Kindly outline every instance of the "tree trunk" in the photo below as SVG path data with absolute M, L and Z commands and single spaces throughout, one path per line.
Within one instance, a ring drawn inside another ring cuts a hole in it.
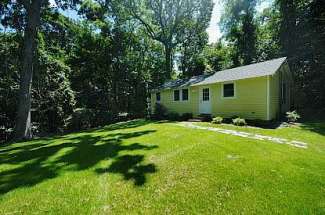
M 40 21 L 41 0 L 34 0 L 30 3 L 26 3 L 25 6 L 27 13 L 27 25 L 24 32 L 23 62 L 20 77 L 20 85 L 18 101 L 18 109 L 15 130 L 15 140 L 32 139 L 31 120 L 31 93 L 33 70 L 33 58 L 35 54 L 36 50 L 36 40 L 38 28 Z
M 165 45 L 165 62 L 166 70 L 166 74 L 165 78 L 169 79 L 171 78 L 172 70 L 172 49 L 169 45 Z
M 282 47 L 282 49 L 288 58 L 290 58 L 296 55 L 297 41 L 296 26 L 297 14 L 296 7 L 294 0 L 283 0 L 285 1 L 280 1 L 280 11 L 282 18 L 280 25 L 280 40 Z

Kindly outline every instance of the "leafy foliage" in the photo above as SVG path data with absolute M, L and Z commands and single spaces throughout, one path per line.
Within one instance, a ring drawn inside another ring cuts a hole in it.
M 286 112 L 286 117 L 288 120 L 288 122 L 296 122 L 299 118 L 300 120 L 300 115 L 298 114 L 296 110 L 292 111 Z
M 11 139 L 14 125 L 14 120 L 16 115 L 17 99 L 18 92 L 19 86 L 19 65 L 20 67 L 19 57 L 20 53 L 19 50 L 21 38 L 20 36 L 12 33 L 4 34 L 0 33 L 0 57 L 0 76 L 0 140 L 6 140 Z
M 233 124 L 237 126 L 245 126 L 247 124 L 245 120 L 245 119 L 238 117 L 233 119 L 232 120 Z
M 209 24 L 213 4 L 213 0 L 187 1 L 168 0 L 104 1 L 92 0 L 74 1 L 56 0 L 55 4 L 51 1 L 43 1 L 40 10 L 40 23 L 36 37 L 38 48 L 32 53 L 35 55 L 31 62 L 33 73 L 31 93 L 32 126 L 38 131 L 44 133 L 64 132 L 75 121 L 84 118 L 87 113 L 94 115 L 98 123 L 92 122 L 76 128 L 86 128 L 114 122 L 120 113 L 127 113 L 128 117 L 145 117 L 147 97 L 149 89 L 155 88 L 171 77 L 189 77 L 206 73 L 210 73 L 245 64 L 272 59 L 278 57 L 287 56 L 294 77 L 295 89 L 294 105 L 298 110 L 325 107 L 325 68 L 324 9 L 322 0 L 278 0 L 260 12 L 255 9 L 261 1 L 251 0 L 223 0 L 224 12 L 220 23 L 223 35 L 219 41 L 209 45 L 206 30 Z M 25 8 L 27 1 L 2 1 L 0 5 L 0 129 L 6 133 L 4 139 L 8 139 L 8 133 L 14 129 L 17 116 L 19 88 L 22 79 L 23 61 L 26 57 L 24 53 L 24 35 L 30 14 Z M 61 11 L 69 8 L 79 15 L 77 20 L 70 19 Z M 175 64 L 180 71 L 177 75 L 172 72 Z M 100 114 L 106 120 L 100 121 Z M 166 117 L 166 112 L 159 116 Z
M 158 1 L 154 0 L 125 0 L 125 7 L 131 16 L 135 18 L 142 25 L 149 36 L 163 45 L 165 57 L 165 72 L 164 76 L 170 78 L 172 74 L 174 52 L 178 45 L 182 44 L 183 60 L 182 59 L 183 64 L 190 64 L 191 60 L 187 59 L 187 54 L 194 55 L 193 49 L 197 48 L 202 49 L 202 41 L 206 40 L 206 36 L 205 29 L 207 28 L 211 15 L 213 3 L 212 0 L 188 0 L 184 1 L 174 0 L 162 0 Z M 187 52 L 187 48 L 191 49 L 190 53 Z M 186 73 L 185 68 L 184 66 L 182 71 Z M 191 45 L 188 48 L 187 43 Z
M 112 123 L 116 121 L 116 117 L 111 113 L 107 111 L 101 111 L 93 109 L 81 108 L 77 108 L 69 118 L 67 118 L 67 123 L 66 128 L 71 131 L 75 131 L 87 129 L 106 125 Z
M 75 104 L 75 93 L 71 88 L 69 79 L 67 77 L 71 72 L 69 67 L 59 60 L 53 58 L 45 53 L 40 53 L 38 73 L 34 75 L 33 103 L 33 107 L 37 114 L 35 117 L 35 121 L 39 123 L 40 127 L 40 130 L 48 132 L 55 132 L 63 131 L 67 124 L 67 119 L 73 111 Z
M 167 117 L 167 110 L 165 106 L 159 103 L 156 103 L 154 108 L 154 112 L 153 116 L 154 118 L 159 120 L 164 119 Z
M 221 124 L 223 122 L 223 118 L 220 116 L 216 116 L 218 117 L 214 117 L 211 122 L 211 123 L 216 124 Z
M 227 39 L 230 43 L 234 50 L 233 50 L 231 58 L 234 66 L 246 65 L 251 63 L 255 61 L 256 57 L 256 24 L 254 18 L 256 12 L 255 8 L 257 1 L 255 0 L 224 0 L 224 5 L 225 9 L 221 19 L 221 26 L 224 33 Z
M 193 114 L 191 113 L 184 113 L 180 116 L 180 120 L 184 121 L 188 121 L 188 120 L 193 118 Z
M 176 121 L 180 120 L 180 116 L 179 113 L 175 112 L 168 112 L 167 117 L 167 119 L 172 121 Z
M 232 48 L 227 46 L 221 41 L 218 42 L 213 44 L 211 44 L 207 45 L 203 51 L 204 58 L 206 66 L 206 72 L 215 72 L 232 67 L 233 64 L 231 60 L 231 56 Z

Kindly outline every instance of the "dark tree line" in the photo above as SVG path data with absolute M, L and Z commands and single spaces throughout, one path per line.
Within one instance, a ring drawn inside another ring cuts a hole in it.
M 0 101 L 1 115 L 0 128 L 2 133 L 15 134 L 15 139 L 30 139 L 33 133 L 53 133 L 80 129 L 102 125 L 119 120 L 120 115 L 127 113 L 129 117 L 144 117 L 146 112 L 146 100 L 148 88 L 153 88 L 173 76 L 173 56 L 179 47 L 186 28 L 197 28 L 206 34 L 204 26 L 209 22 L 212 8 L 212 0 L 193 1 L 195 0 L 170 1 L 166 0 L 154 1 L 145 0 L 141 1 L 106 1 L 98 0 L 76 1 L 21 0 L 15 1 L 1 0 L 0 13 L 1 22 L 0 31 L 1 74 L 0 78 L 1 88 Z M 68 9 L 77 11 L 79 16 L 78 20 L 72 20 L 61 12 Z
M 16 135 L 16 139 L 30 139 L 33 133 L 55 133 L 98 126 L 120 120 L 122 113 L 127 113 L 129 117 L 143 117 L 146 113 L 146 104 L 147 90 L 156 87 L 168 79 L 178 77 L 184 78 L 284 56 L 287 56 L 295 81 L 295 103 L 298 108 L 325 109 L 325 9 L 323 0 L 276 0 L 261 12 L 255 8 L 263 1 L 249 0 L 222 0 L 224 10 L 220 24 L 223 34 L 222 38 L 216 44 L 208 44 L 208 36 L 206 32 L 211 16 L 213 5 L 212 0 L 107 0 L 68 1 L 64 0 L 0 0 L 0 134 L 2 139 Z M 64 16 L 64 10 L 75 10 L 78 14 L 78 20 Z

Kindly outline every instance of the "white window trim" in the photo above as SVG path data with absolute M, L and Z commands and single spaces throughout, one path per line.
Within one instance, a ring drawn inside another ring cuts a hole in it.
M 182 88 L 178 89 L 173 89 L 172 92 L 172 101 L 175 102 L 189 102 L 190 100 L 190 88 Z M 183 96 L 182 91 L 183 89 L 187 89 L 188 91 L 188 100 L 183 100 Z M 174 91 L 177 90 L 179 91 L 179 100 L 175 100 L 175 96 Z
M 233 82 L 223 82 L 221 85 L 221 99 L 236 99 L 237 97 L 237 91 L 236 82 L 232 81 Z M 230 97 L 224 97 L 224 85 L 225 85 L 227 84 L 233 84 L 234 88 L 234 96 Z
M 282 105 L 286 105 L 287 103 L 287 83 L 282 80 L 281 87 L 281 103 Z
M 202 87 L 200 91 L 201 96 L 201 100 L 204 102 L 210 102 L 212 97 L 211 94 L 211 88 L 207 86 L 206 87 Z M 209 100 L 203 100 L 203 91 L 204 89 L 208 89 L 209 91 Z
M 180 101 L 185 102 L 189 102 L 190 100 L 190 89 L 188 88 L 183 88 L 181 89 L 180 90 L 180 95 L 181 93 L 180 100 Z M 186 89 L 188 90 L 188 99 L 187 100 L 183 100 L 183 94 L 182 90 L 183 90 Z
M 181 100 L 181 96 L 180 89 L 173 89 L 172 91 L 173 99 L 172 101 L 175 102 L 180 102 Z M 175 100 L 175 93 L 173 93 L 177 90 L 179 91 L 179 100 Z

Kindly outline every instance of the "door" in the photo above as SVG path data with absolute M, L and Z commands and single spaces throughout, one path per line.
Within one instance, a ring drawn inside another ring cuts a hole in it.
M 211 93 L 209 88 L 205 87 L 204 88 L 200 88 L 199 99 L 199 110 L 200 114 L 211 114 Z

